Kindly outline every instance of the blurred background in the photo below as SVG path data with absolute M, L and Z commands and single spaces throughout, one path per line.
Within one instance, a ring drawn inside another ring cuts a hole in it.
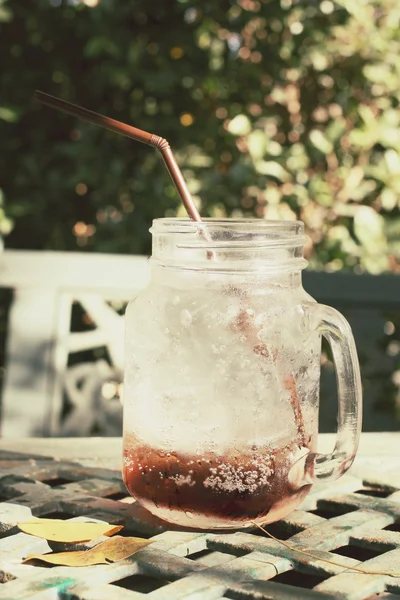
M 302 219 L 308 238 L 306 253 L 310 270 L 347 271 L 356 275 L 400 272 L 400 5 L 398 0 L 219 0 L 135 0 L 117 3 L 113 0 L 0 0 L 0 232 L 6 248 L 140 254 L 151 254 L 150 226 L 152 218 L 185 214 L 161 158 L 153 149 L 33 103 L 32 93 L 37 88 L 165 137 L 170 142 L 203 217 L 258 217 L 268 219 Z M 400 312 L 362 308 L 350 318 L 358 343 L 365 390 L 377 415 L 366 422 L 366 429 L 400 429 Z M 2 364 L 4 352 L 11 292 L 1 291 Z M 327 381 L 335 383 L 329 351 L 323 350 Z M 330 407 L 323 430 L 334 430 L 336 407 Z

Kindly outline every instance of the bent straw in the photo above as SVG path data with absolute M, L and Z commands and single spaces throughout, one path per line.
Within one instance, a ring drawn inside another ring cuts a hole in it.
M 35 99 L 46 105 L 59 110 L 83 120 L 84 120 L 125 136 L 157 148 L 160 152 L 181 199 L 188 214 L 191 219 L 196 222 L 201 222 L 201 218 L 185 182 L 181 171 L 175 159 L 168 142 L 164 138 L 142 130 L 71 103 L 43 92 L 36 90 L 33 96 Z
M 84 120 L 154 147 L 160 151 L 169 172 L 189 217 L 200 224 L 202 220 L 184 180 L 183 176 L 168 143 L 164 138 L 129 125 L 74 104 L 40 91 L 36 90 L 33 97 L 42 103 L 52 108 L 57 109 L 80 119 Z M 290 379 L 284 383 L 290 394 L 290 400 L 298 423 L 300 438 L 305 446 L 305 432 L 302 414 L 293 376 L 292 374 Z M 199 232 L 206 241 L 210 241 L 210 237 L 206 230 L 203 226 Z M 215 254 L 213 250 L 207 249 L 207 259 L 215 259 Z M 254 352 L 262 354 L 256 345 Z

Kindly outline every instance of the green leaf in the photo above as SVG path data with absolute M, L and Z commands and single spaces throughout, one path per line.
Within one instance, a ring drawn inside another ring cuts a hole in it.
M 15 108 L 13 108 L 5 106 L 0 106 L 0 119 L 7 122 L 12 123 L 17 122 L 19 119 L 19 115 L 20 115 L 19 111 Z
M 320 152 L 324 154 L 330 154 L 333 150 L 333 143 L 319 130 L 315 129 L 310 132 L 309 138 L 311 142 Z
M 251 130 L 251 123 L 248 117 L 242 114 L 239 114 L 231 120 L 228 126 L 228 131 L 232 134 L 236 136 L 240 136 L 248 134 Z
M 4 6 L 4 2 L 0 2 L 0 22 L 7 23 L 12 21 L 13 17 L 13 13 L 9 6 Z
M 12 231 L 13 227 L 13 221 L 6 216 L 4 211 L 1 207 L 0 210 L 0 235 L 7 235 Z
M 384 233 L 384 229 L 385 223 L 383 217 L 376 212 L 373 208 L 366 206 L 361 206 L 355 211 L 354 224 L 354 230 L 355 234 L 363 246 L 368 249 L 368 253 L 372 253 L 382 251 L 386 248 L 386 239 Z
M 360 202 L 369 195 L 376 190 L 377 185 L 374 180 L 364 180 L 352 191 L 351 198 L 355 201 Z
M 84 55 L 89 58 L 95 58 L 102 55 L 118 56 L 118 45 L 109 38 L 105 36 L 100 36 L 98 37 L 89 38 L 89 39 L 84 48 Z
M 400 152 L 400 130 L 392 126 L 386 127 L 384 126 L 380 128 L 378 140 L 383 146 L 392 147 Z
M 375 128 L 378 126 L 376 119 L 376 117 L 370 107 L 363 104 L 360 104 L 357 109 L 360 116 L 366 125 Z
M 283 182 L 291 181 L 291 175 L 278 163 L 274 161 L 259 161 L 255 164 L 255 168 L 258 173 L 265 175 L 272 176 L 278 179 Z
M 264 132 L 259 130 L 255 130 L 248 135 L 247 142 L 249 152 L 253 160 L 256 161 L 262 158 L 265 152 L 266 148 L 266 144 L 267 140 Z
M 346 129 L 346 123 L 345 119 L 340 118 L 333 120 L 331 124 L 327 127 L 326 132 L 326 137 L 332 142 L 336 141 L 342 136 Z
M 385 83 L 390 73 L 390 69 L 389 65 L 384 65 L 377 63 L 379 64 L 366 65 L 363 70 L 363 72 L 366 78 L 375 83 Z
M 355 129 L 349 133 L 349 140 L 352 145 L 365 149 L 369 149 L 374 146 L 378 139 L 379 133 L 379 129 L 377 126 L 376 128 L 366 129 Z

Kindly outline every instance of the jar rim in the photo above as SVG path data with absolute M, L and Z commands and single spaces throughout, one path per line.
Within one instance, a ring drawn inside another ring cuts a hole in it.
M 300 221 L 291 221 L 255 219 L 229 219 L 207 218 L 200 222 L 195 222 L 187 218 L 160 218 L 153 221 L 153 226 L 150 230 L 153 235 L 153 251 L 152 258 L 157 262 L 180 265 L 184 262 L 206 270 L 228 270 L 232 269 L 271 270 L 276 268 L 301 269 L 308 263 L 303 257 L 303 247 L 306 240 L 304 233 L 304 224 Z
M 300 221 L 266 220 L 262 219 L 228 219 L 206 218 L 200 222 L 196 222 L 188 218 L 160 218 L 154 220 L 150 232 L 156 237 L 172 236 L 176 239 L 175 243 L 178 248 L 200 248 L 210 250 L 228 248 L 264 247 L 277 248 L 296 246 L 303 246 L 306 240 L 304 233 L 304 224 Z
M 196 222 L 187 217 L 164 217 L 154 219 L 151 226 L 150 232 L 154 233 L 163 231 L 167 231 L 173 233 L 194 231 L 207 225 L 213 229 L 228 229 L 250 233 L 253 231 L 258 233 L 277 230 L 287 233 L 291 233 L 297 235 L 302 235 L 304 231 L 304 225 L 302 221 L 298 220 L 267 220 L 259 218 L 205 218 L 200 222 Z
M 169 237 L 174 239 L 175 248 L 181 249 L 226 250 L 253 248 L 286 248 L 303 247 L 305 241 L 303 221 L 266 220 L 262 219 L 230 219 L 206 218 L 198 223 L 188 218 L 160 218 L 154 220 L 150 231 L 156 239 Z

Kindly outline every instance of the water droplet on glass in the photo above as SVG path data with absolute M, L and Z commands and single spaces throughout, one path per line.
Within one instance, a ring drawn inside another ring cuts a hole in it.
M 168 514 L 168 520 L 171 521 L 177 521 L 178 519 L 178 517 L 172 512 L 170 512 L 166 513 Z
M 165 327 L 164 332 L 167 336 L 169 334 L 169 330 L 170 329 L 166 328 Z
M 255 312 L 253 309 L 247 309 L 246 312 L 249 316 L 254 316 Z
M 193 515 L 191 511 L 185 511 L 185 515 L 190 519 L 194 518 L 193 517 Z
M 269 336 L 268 335 L 268 330 L 264 328 L 258 332 L 257 336 L 260 341 L 267 341 Z
M 226 374 L 226 369 L 225 362 L 223 361 L 218 361 L 216 365 L 216 367 L 219 373 L 222 375 Z
M 180 303 L 180 297 L 177 295 L 176 297 L 175 295 L 172 301 L 172 303 L 175 307 L 176 306 Z
M 192 316 L 190 312 L 186 309 L 183 309 L 181 312 L 180 317 L 180 321 L 183 327 L 190 327 L 192 323 Z
M 244 343 L 248 340 L 247 339 L 245 335 L 243 335 L 239 337 L 240 341 L 240 342 Z

